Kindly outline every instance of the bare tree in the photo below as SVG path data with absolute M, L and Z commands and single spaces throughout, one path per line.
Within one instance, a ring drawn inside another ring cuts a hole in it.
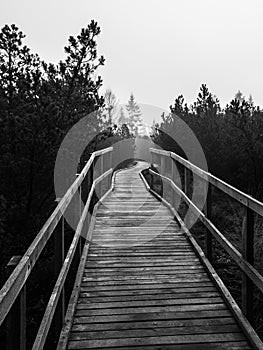
M 118 103 L 117 99 L 115 95 L 112 91 L 111 89 L 107 89 L 104 96 L 105 103 L 106 117 L 106 121 L 105 121 L 108 126 L 111 126 L 112 124 L 112 119 L 117 107 Z

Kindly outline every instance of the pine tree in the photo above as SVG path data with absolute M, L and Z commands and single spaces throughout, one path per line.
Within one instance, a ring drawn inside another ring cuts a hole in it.
M 139 129 L 142 125 L 142 121 L 141 116 L 142 114 L 140 108 L 136 102 L 134 97 L 133 93 L 131 93 L 130 98 L 127 105 L 126 106 L 126 110 L 128 111 L 129 117 L 128 125 L 130 128 L 130 130 L 136 137 L 138 134 Z
M 96 37 L 101 30 L 93 20 L 87 27 L 82 29 L 78 36 L 69 38 L 69 45 L 65 48 L 66 58 L 57 65 L 44 63 L 38 55 L 31 53 L 30 49 L 23 44 L 24 35 L 15 24 L 4 26 L 0 32 L 0 134 L 0 171 L 2 175 L 0 186 L 1 199 L 8 209 L 5 225 L 11 237 L 23 237 L 20 243 L 20 249 L 27 247 L 36 231 L 36 225 L 44 220 L 54 205 L 54 181 L 53 174 L 57 151 L 64 136 L 73 124 L 82 118 L 102 106 L 104 99 L 99 94 L 99 89 L 102 84 L 101 78 L 95 75 L 97 68 L 104 63 L 103 57 L 97 57 Z M 90 117 L 88 127 L 99 127 L 99 122 L 95 113 Z M 0 259 L 0 276 L 1 274 L 1 257 Z
M 248 100 L 249 105 L 252 107 L 254 106 L 254 101 L 252 96 L 250 93 Z
M 197 102 L 194 103 L 193 110 L 199 117 L 204 118 L 214 116 L 220 111 L 220 106 L 219 101 L 216 96 L 213 96 L 208 89 L 209 88 L 205 85 L 207 84 L 202 84 L 200 88 L 200 91 L 198 95 Z
M 242 102 L 246 99 L 245 98 L 243 94 L 239 89 L 238 91 L 235 95 L 235 97 L 234 97 L 237 101 Z

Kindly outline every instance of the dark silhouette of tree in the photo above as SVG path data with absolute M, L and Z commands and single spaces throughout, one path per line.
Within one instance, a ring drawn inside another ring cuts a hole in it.
M 57 152 L 64 136 L 73 124 L 88 114 L 97 110 L 103 106 L 104 98 L 98 94 L 102 83 L 101 77 L 94 78 L 97 68 L 105 62 L 103 57 L 98 58 L 96 38 L 101 31 L 96 22 L 92 21 L 87 27 L 82 29 L 77 37 L 70 36 L 68 45 L 65 47 L 66 57 L 56 65 L 43 62 L 38 55 L 33 53 L 23 43 L 25 36 L 16 25 L 5 25 L 0 32 L 0 128 L 1 132 L 0 153 L 0 169 L 2 176 L 0 185 L 1 211 L 4 215 L 0 224 L 1 242 L 1 249 L 4 253 L 0 257 L 1 269 L 11 255 L 23 254 L 54 206 L 53 171 Z M 101 123 L 99 114 L 91 113 L 89 121 L 89 128 L 99 132 Z
M 122 124 L 121 127 L 121 135 L 122 139 L 126 138 L 130 138 L 131 137 L 129 129 L 126 124 Z
M 195 134 L 203 148 L 208 164 L 210 171 L 221 178 L 245 191 L 250 193 L 258 198 L 263 198 L 263 165 L 263 112 L 260 108 L 255 106 L 251 98 L 247 101 L 242 94 L 236 97 L 228 104 L 224 110 L 221 109 L 218 99 L 212 95 L 204 83 L 201 87 L 196 100 L 189 108 L 184 101 L 183 95 L 179 95 L 175 100 L 174 105 L 170 106 L 171 113 L 168 115 L 163 114 L 162 121 L 153 132 L 152 137 L 162 148 L 172 150 L 184 156 L 183 152 L 174 140 L 167 135 L 176 134 L 177 127 L 175 115 L 185 121 Z

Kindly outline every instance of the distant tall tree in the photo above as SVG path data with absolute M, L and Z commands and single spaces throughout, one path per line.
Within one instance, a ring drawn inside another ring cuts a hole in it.
M 112 124 L 113 116 L 116 110 L 117 106 L 117 100 L 115 95 L 112 91 L 111 89 L 107 89 L 104 95 L 104 101 L 106 113 L 107 118 L 106 123 L 109 126 L 113 125 Z
M 172 113 L 180 117 L 184 117 L 188 114 L 189 110 L 188 106 L 187 105 L 184 101 L 184 99 L 183 95 L 179 95 L 175 100 L 174 105 L 171 105 L 170 108 L 171 113 Z
M 123 107 L 121 107 L 119 112 L 118 121 L 118 122 L 120 125 L 127 124 L 129 120 L 125 115 L 125 113 Z
M 251 94 L 250 93 L 248 100 L 248 101 L 250 105 L 251 106 L 255 105 L 254 104 L 253 98 Z
M 199 117 L 204 118 L 208 116 L 213 116 L 217 114 L 220 110 L 220 106 L 219 101 L 216 97 L 211 94 L 206 84 L 202 84 L 200 88 L 200 91 L 197 98 L 197 101 L 194 103 L 193 108 L 194 111 Z
M 130 98 L 127 105 L 126 104 L 126 109 L 128 112 L 129 116 L 129 120 L 128 124 L 132 133 L 136 136 L 138 135 L 138 131 L 140 126 L 142 125 L 142 121 L 141 116 L 142 114 L 140 108 L 136 102 L 134 97 L 133 93 L 131 93 Z
M 239 101 L 241 102 L 245 100 L 245 98 L 243 94 L 239 89 L 237 93 L 236 93 L 234 98 Z

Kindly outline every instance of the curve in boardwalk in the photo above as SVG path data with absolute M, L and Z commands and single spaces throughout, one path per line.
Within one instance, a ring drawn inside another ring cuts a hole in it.
M 96 221 L 81 283 L 79 295 L 68 339 L 67 349 L 188 349 L 194 350 L 217 349 L 252 349 L 244 335 L 200 262 L 191 246 L 166 207 L 149 194 L 140 178 L 139 172 L 149 165 L 140 161 L 135 167 L 117 173 L 115 177 L 115 189 L 105 199 L 97 212 Z

